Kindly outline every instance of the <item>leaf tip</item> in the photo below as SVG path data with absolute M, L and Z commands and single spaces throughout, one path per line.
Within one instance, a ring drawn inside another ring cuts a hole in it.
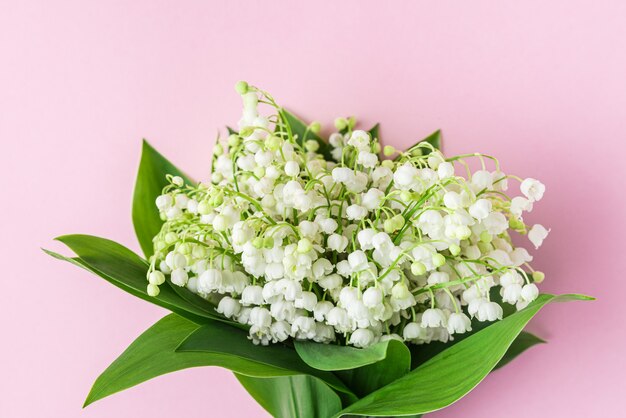
M 579 300 L 584 301 L 593 301 L 597 300 L 595 297 L 587 295 L 579 294 L 567 294 L 563 295 L 557 296 L 557 298 L 562 300 L 563 301 Z
M 93 394 L 93 386 L 85 399 L 85 400 L 82 406 L 83 409 L 90 405 L 99 399 Z
M 69 235 L 62 235 L 58 236 L 52 239 L 55 241 L 64 242 L 64 239 Z
M 77 236 L 77 234 L 67 234 L 65 235 L 61 235 L 54 238 L 55 241 L 58 241 L 67 245 L 67 241 L 71 240 L 72 238 Z

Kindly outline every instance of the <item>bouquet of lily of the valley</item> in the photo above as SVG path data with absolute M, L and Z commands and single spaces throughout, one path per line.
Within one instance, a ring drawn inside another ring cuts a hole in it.
M 543 198 L 545 187 L 541 182 L 504 173 L 495 157 L 478 153 L 446 157 L 440 150 L 439 131 L 404 151 L 381 145 L 378 129 L 358 130 L 354 118 L 338 118 L 328 141 L 321 139 L 319 123 L 306 124 L 278 105 L 268 93 L 241 81 L 236 87 L 245 104 L 237 130 L 228 129 L 228 136 L 215 143 L 210 181 L 196 183 L 144 142 L 132 211 L 133 223 L 145 258 L 108 239 L 84 235 L 68 235 L 57 238 L 77 254 L 71 258 L 48 252 L 83 268 L 138 297 L 173 311 L 137 338 L 96 380 L 86 404 L 163 374 L 190 367 L 217 366 L 231 369 L 248 392 L 271 414 L 278 417 L 417 416 L 446 407 L 465 395 L 493 370 L 542 340 L 522 329 L 545 304 L 556 300 L 589 299 L 585 296 L 540 294 L 537 286 L 545 276 L 531 267 L 532 256 L 527 250 L 514 244 L 511 235 L 523 235 L 538 249 L 549 231 L 540 224 L 527 225 L 523 217 Z

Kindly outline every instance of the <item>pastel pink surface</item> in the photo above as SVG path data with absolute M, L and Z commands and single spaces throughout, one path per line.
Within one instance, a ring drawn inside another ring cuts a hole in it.
M 80 270 L 46 257 L 38 247 L 62 250 L 51 238 L 65 233 L 88 233 L 112 238 L 138 251 L 130 218 L 131 194 L 143 137 L 195 177 L 206 179 L 215 132 L 237 120 L 241 105 L 232 85 L 241 78 L 263 87 L 296 113 L 330 124 L 336 115 L 356 114 L 365 126 L 381 121 L 384 141 L 402 148 L 438 128 L 443 128 L 446 154 L 480 151 L 498 156 L 506 172 L 539 178 L 547 184 L 547 193 L 530 218 L 552 228 L 550 236 L 536 256 L 536 266 L 548 275 L 542 291 L 581 292 L 599 297 L 597 302 L 548 306 L 529 327 L 550 343 L 533 349 L 487 379 L 465 399 L 431 417 L 508 418 L 596 416 L 600 407 L 606 416 L 622 416 L 624 357 L 626 346 L 623 300 L 626 283 L 622 276 L 626 206 L 623 156 L 626 133 L 626 24 L 626 3 L 619 1 L 394 2 L 385 8 L 373 1 L 260 2 L 76 1 L 5 1 L 0 12 L 0 133 L 4 191 L 1 204 L 3 271 L 0 362 L 0 417 L 101 417 L 122 416 L 249 417 L 266 416 L 229 373 L 217 368 L 193 369 L 161 377 L 80 410 L 93 379 L 141 332 L 166 312 L 134 298 Z

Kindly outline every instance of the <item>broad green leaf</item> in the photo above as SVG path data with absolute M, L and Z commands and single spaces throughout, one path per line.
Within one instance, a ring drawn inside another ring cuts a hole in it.
M 495 370 L 500 368 L 504 366 L 510 362 L 522 353 L 534 345 L 546 343 L 546 341 L 529 332 L 522 331 L 514 341 L 509 348 L 506 353 L 499 362 L 494 369 Z
M 302 361 L 294 349 L 281 344 L 271 344 L 267 346 L 255 345 L 248 339 L 248 333 L 224 324 L 209 322 L 191 333 L 180 345 L 177 349 L 178 352 L 198 352 L 227 354 L 232 356 L 234 364 L 239 360 L 243 362 L 254 362 L 265 366 L 268 371 L 268 376 L 305 374 L 314 376 L 325 381 L 335 389 L 351 395 L 351 391 L 332 373 L 316 370 Z M 239 367 L 239 373 L 245 374 L 245 367 Z
M 84 407 L 105 397 L 131 387 L 158 376 L 186 368 L 213 365 L 211 361 L 207 362 L 207 357 L 201 354 L 190 353 L 183 355 L 175 353 L 175 348 L 185 337 L 196 329 L 198 325 L 174 314 L 170 314 L 159 321 L 143 333 L 97 378 L 85 401 Z
M 543 294 L 526 308 L 492 325 L 445 350 L 403 377 L 363 398 L 341 411 L 337 416 L 349 415 L 382 416 L 421 414 L 438 410 L 452 404 L 472 390 L 500 361 L 513 341 L 524 327 L 543 306 L 552 301 L 581 300 L 593 299 L 580 295 L 568 295 L 558 296 Z
M 381 342 L 364 349 L 347 346 L 317 343 L 310 341 L 295 341 L 294 344 L 296 351 L 302 360 L 310 366 L 319 370 L 332 371 L 353 369 L 364 366 L 384 360 L 390 348 L 390 341 Z
M 163 222 L 155 205 L 155 200 L 161 193 L 163 188 L 168 184 L 165 175 L 169 174 L 182 177 L 186 183 L 194 183 L 150 145 L 145 139 L 142 148 L 142 154 L 134 190 L 132 210 L 132 218 L 136 234 L 144 255 L 148 258 L 153 254 L 153 237 L 159 233 Z
M 409 349 L 402 341 L 392 340 L 389 343 L 385 358 L 381 361 L 358 368 L 349 370 L 335 372 L 357 396 L 362 397 L 368 395 L 376 390 L 393 382 L 405 375 L 410 371 L 411 357 Z
M 236 374 L 237 379 L 254 399 L 268 412 L 274 417 L 279 418 L 325 418 L 330 417 L 339 412 L 342 406 L 339 396 L 325 384 L 319 380 L 305 375 L 269 378 L 255 378 Z
M 169 284 L 164 284 L 160 286 L 161 291 L 157 297 L 152 297 L 147 294 L 147 281 L 146 276 L 148 269 L 147 262 L 125 247 L 107 239 L 85 235 L 67 235 L 56 238 L 75 252 L 78 258 L 68 258 L 55 253 L 51 255 L 81 266 L 103 278 L 109 282 L 135 296 L 170 310 L 197 323 L 203 323 L 210 319 L 224 320 L 207 301 L 204 308 L 199 307 L 197 303 L 192 303 L 185 299 L 175 292 Z
M 411 369 L 415 369 L 436 355 L 445 350 L 476 333 L 476 331 L 468 334 L 463 334 L 455 336 L 455 340 L 447 343 L 436 342 L 432 342 L 428 344 L 420 345 L 414 345 L 410 347 L 412 358 Z M 513 342 L 496 368 L 502 367 L 512 360 L 527 349 L 537 344 L 545 343 L 545 341 L 531 333 L 522 331 Z M 483 324 L 493 324 L 491 323 L 480 323 Z M 481 329 L 487 328 L 483 326 Z
M 175 314 L 170 314 L 159 321 L 143 333 L 97 378 L 85 402 L 85 406 L 105 397 L 136 385 L 158 376 L 191 367 L 216 366 L 225 368 L 252 376 L 268 376 L 268 366 L 252 361 L 244 362 L 229 354 L 197 352 L 175 352 L 176 347 L 191 333 L 200 326 Z M 278 369 L 274 375 L 283 375 Z
M 409 152 L 417 147 L 421 143 L 426 142 L 433 146 L 436 149 L 441 149 L 441 131 L 437 130 L 425 138 L 419 141 L 405 151 L 405 152 Z M 430 150 L 427 148 L 420 148 L 424 156 L 430 153 Z M 402 157 L 399 155 L 393 160 L 396 161 Z
M 323 155 L 326 160 L 331 160 L 330 148 L 329 145 L 316 134 L 309 130 L 306 123 L 285 109 L 280 110 L 280 115 L 289 125 L 293 136 L 297 135 L 297 141 L 299 144 L 303 144 L 305 140 L 309 140 L 311 139 L 316 140 L 319 144 L 319 149 L 317 152 Z M 284 131 L 280 126 L 276 126 L 278 131 Z

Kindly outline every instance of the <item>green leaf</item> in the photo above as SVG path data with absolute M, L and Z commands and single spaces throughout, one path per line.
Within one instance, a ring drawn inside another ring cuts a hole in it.
M 274 417 L 279 418 L 326 418 L 332 416 L 341 410 L 342 405 L 339 396 L 326 385 L 317 379 L 305 375 L 270 378 L 254 378 L 237 374 L 237 378 L 247 391 L 262 407 Z
M 428 344 L 410 346 L 412 364 L 410 369 L 415 369 L 436 355 L 474 334 L 481 330 L 486 328 L 486 326 L 478 328 L 473 324 L 473 328 L 472 332 L 455 336 L 455 340 L 446 343 L 436 342 L 432 342 Z M 496 368 L 502 367 L 524 351 L 534 345 L 546 342 L 542 339 L 526 331 L 522 331 L 510 346 L 505 355 Z M 493 323 L 482 322 L 478 324 L 491 325 Z
M 155 205 L 155 200 L 161 193 L 163 188 L 168 184 L 165 175 L 169 174 L 182 177 L 186 183 L 194 183 L 190 179 L 153 148 L 145 139 L 142 148 L 142 153 L 133 196 L 132 218 L 137 238 L 144 254 L 148 259 L 153 253 L 153 237 L 159 233 L 163 222 Z
M 514 341 L 509 348 L 504 356 L 499 362 L 494 369 L 495 370 L 503 367 L 529 348 L 535 345 L 540 344 L 546 343 L 546 341 L 538 337 L 533 334 L 528 332 L 522 331 Z
M 128 249 L 108 239 L 86 235 L 67 235 L 56 238 L 77 254 L 79 258 L 70 258 L 54 253 L 50 254 L 57 258 L 62 259 L 85 268 L 89 271 L 103 278 L 109 282 L 135 296 L 170 310 L 197 323 L 204 323 L 209 319 L 226 320 L 217 313 L 209 302 L 205 301 L 205 307 L 199 307 L 197 303 L 192 303 L 184 299 L 167 284 L 160 285 L 161 290 L 157 298 L 147 295 L 147 281 L 146 277 L 148 269 L 147 262 Z
M 313 139 L 319 143 L 319 149 L 317 152 L 323 155 L 326 160 L 330 160 L 332 157 L 330 151 L 330 146 L 317 135 L 308 129 L 308 125 L 296 116 L 285 109 L 282 109 L 279 113 L 281 117 L 290 127 L 292 135 L 297 135 L 297 142 L 302 145 L 307 140 Z M 283 127 L 277 125 L 277 131 L 286 131 Z
M 307 374 L 314 376 L 326 382 L 335 389 L 351 395 L 351 391 L 332 373 L 317 370 L 304 363 L 293 349 L 281 344 L 271 344 L 267 346 L 255 345 L 248 339 L 248 333 L 217 322 L 209 322 L 196 330 L 185 339 L 176 350 L 180 352 L 198 352 L 227 354 L 232 356 L 234 366 L 238 361 L 244 365 L 252 361 L 267 368 L 267 376 Z M 239 373 L 245 374 L 246 367 L 242 366 L 237 369 Z
M 294 344 L 296 351 L 302 360 L 310 366 L 319 370 L 332 371 L 353 369 L 375 363 L 385 359 L 390 348 L 390 341 L 381 342 L 364 349 L 347 346 L 317 343 L 310 341 L 295 341 Z
M 411 357 L 409 349 L 403 342 L 395 340 L 390 340 L 387 348 L 386 357 L 382 360 L 356 369 L 341 371 L 336 373 L 358 397 L 363 397 L 395 381 L 405 375 L 410 371 Z
M 433 146 L 436 149 L 441 149 L 441 131 L 437 130 L 425 138 L 419 141 L 405 151 L 406 154 L 411 151 L 417 147 L 421 143 L 426 142 Z M 422 154 L 427 156 L 431 151 L 427 148 L 421 148 Z M 400 159 L 402 155 L 399 155 L 393 159 L 396 161 Z
M 431 412 L 446 407 L 464 396 L 476 386 L 500 361 L 513 341 L 535 314 L 546 304 L 553 301 L 578 300 L 588 300 L 592 298 L 580 295 L 568 295 L 558 296 L 543 294 L 526 308 L 492 325 L 445 350 L 403 377 L 363 398 L 341 411 L 337 416 L 348 415 L 385 416 L 419 414 Z
M 186 368 L 213 365 L 211 362 L 207 362 L 207 357 L 201 354 L 194 354 L 180 355 L 175 353 L 175 348 L 185 337 L 196 329 L 198 325 L 174 314 L 170 314 L 159 321 L 143 333 L 98 377 L 87 397 L 84 406 L 88 405 L 100 399 L 161 375 Z
M 226 354 L 197 352 L 179 353 L 175 351 L 176 347 L 191 333 L 198 328 L 198 325 L 174 314 L 170 314 L 159 321 L 143 333 L 97 378 L 85 402 L 85 406 L 105 397 L 134 386 L 158 376 L 191 367 L 216 366 L 255 376 L 267 376 L 267 368 L 263 365 L 252 362 L 245 364 L 235 361 L 232 355 Z

